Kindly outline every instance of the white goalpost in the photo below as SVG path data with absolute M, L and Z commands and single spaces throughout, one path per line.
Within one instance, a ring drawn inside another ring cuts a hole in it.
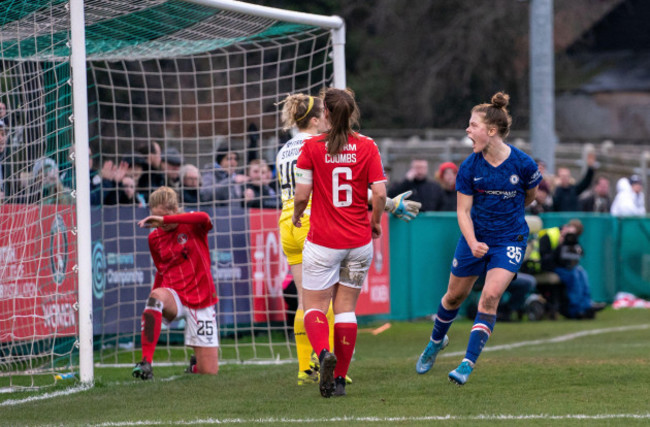
M 81 382 L 88 384 L 94 381 L 93 362 L 92 286 L 92 259 L 88 256 L 91 252 L 90 182 L 89 175 L 84 172 L 89 170 L 88 121 L 86 87 L 85 20 L 84 15 L 83 0 L 70 0 L 71 40 L 71 55 L 70 60 L 72 72 L 73 94 L 73 111 L 75 159 L 76 204 L 78 263 L 78 312 L 79 374 Z
M 9 111 L 0 124 L 0 391 L 39 389 L 73 378 L 92 385 L 96 366 L 130 367 L 140 359 L 140 317 L 155 274 L 147 243 L 148 230 L 138 229 L 136 222 L 148 215 L 147 195 L 161 184 L 177 189 L 183 209 L 207 211 L 215 225 L 209 236 L 212 270 L 219 301 L 217 307 L 222 363 L 276 363 L 295 359 L 288 306 L 282 296 L 288 267 L 281 249 L 277 229 L 279 188 L 267 174 L 243 184 L 231 177 L 247 175 L 247 165 L 268 165 L 272 174 L 276 152 L 290 136 L 281 130 L 278 104 L 290 93 L 316 94 L 326 86 L 345 88 L 345 25 L 340 17 L 315 15 L 226 0 L 27 0 L 10 2 L 0 19 L 0 100 Z M 183 322 L 165 326 L 154 357 L 154 365 L 184 365 L 190 357 L 183 343 Z M 253 200 L 247 191 L 253 184 L 269 189 Z M 236 159 L 223 180 L 223 157 Z

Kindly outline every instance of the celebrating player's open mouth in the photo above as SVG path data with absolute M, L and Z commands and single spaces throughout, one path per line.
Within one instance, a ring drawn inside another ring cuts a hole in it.
M 479 153 L 486 149 L 489 142 L 490 132 L 485 125 L 482 125 L 482 116 L 478 113 L 472 113 L 470 118 L 468 127 L 466 128 L 466 132 L 469 139 L 472 140 L 473 144 L 472 148 L 474 153 Z

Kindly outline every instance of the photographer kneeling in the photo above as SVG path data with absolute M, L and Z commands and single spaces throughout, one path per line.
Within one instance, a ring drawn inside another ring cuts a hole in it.
M 539 232 L 539 250 L 541 257 L 542 270 L 555 272 L 565 286 L 566 304 L 562 304 L 560 308 L 561 314 L 568 318 L 581 319 L 593 319 L 596 312 L 602 310 L 607 304 L 592 302 L 587 272 L 579 264 L 584 252 L 578 240 L 583 231 L 583 223 L 577 219 L 573 219 L 561 227 L 545 229 Z

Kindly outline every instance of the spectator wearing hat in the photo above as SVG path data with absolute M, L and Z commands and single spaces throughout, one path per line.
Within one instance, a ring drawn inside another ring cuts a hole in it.
M 441 210 L 443 195 L 443 191 L 441 187 L 437 182 L 429 180 L 428 175 L 428 160 L 420 158 L 414 158 L 411 162 L 410 168 L 405 175 L 405 179 L 391 186 L 388 192 L 388 197 L 391 198 L 407 191 L 413 191 L 410 200 L 418 202 L 422 204 L 420 211 L 437 211 Z
M 137 185 L 137 191 L 148 201 L 149 194 L 165 184 L 165 176 L 161 168 L 162 157 L 161 156 L 161 148 L 159 143 L 155 141 L 149 141 L 138 145 L 136 152 L 146 160 L 142 166 L 142 174 L 136 179 Z
M 179 172 L 181 167 L 184 162 L 183 157 L 177 149 L 173 147 L 168 147 L 162 155 L 161 168 L 165 177 L 166 185 L 175 188 L 180 188 L 180 179 Z
M 642 182 L 639 175 L 632 175 L 629 179 L 625 177 L 620 179 L 617 184 L 617 193 L 611 207 L 611 214 L 615 216 L 642 216 L 646 214 L 645 201 Z
M 443 211 L 457 211 L 457 206 L 456 179 L 458 168 L 453 162 L 445 162 L 440 165 L 436 174 L 436 180 L 440 185 L 443 191 L 443 195 L 441 204 L 438 210 Z
M 243 200 L 243 185 L 249 180 L 247 175 L 237 173 L 239 158 L 238 153 L 225 147 L 218 150 L 215 156 L 215 163 L 205 166 L 201 176 L 201 188 L 200 193 L 202 201 L 216 201 L 218 205 L 226 205 L 231 204 L 235 206 L 240 206 Z
M 610 184 L 609 179 L 603 176 L 596 177 L 595 183 L 592 189 L 584 194 L 580 199 L 581 210 L 585 212 L 610 213 L 612 201 L 610 194 Z
M 45 157 L 37 160 L 34 164 L 32 171 L 32 180 L 28 187 L 26 203 L 40 203 L 46 205 L 74 204 L 74 200 L 71 194 L 71 190 L 63 186 L 59 176 L 59 169 L 57 163 L 51 158 Z

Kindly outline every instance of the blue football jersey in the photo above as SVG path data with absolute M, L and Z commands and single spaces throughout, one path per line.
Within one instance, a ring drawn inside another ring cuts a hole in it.
M 491 244 L 520 241 L 526 241 L 529 231 L 525 219 L 524 203 L 526 191 L 538 185 L 542 178 L 537 166 L 532 158 L 522 151 L 510 145 L 511 151 L 509 157 L 497 167 L 492 166 L 484 158 L 482 153 L 472 153 L 460 166 L 456 180 L 456 190 L 466 195 L 473 196 L 473 204 L 471 213 L 476 239 L 489 245 Z

